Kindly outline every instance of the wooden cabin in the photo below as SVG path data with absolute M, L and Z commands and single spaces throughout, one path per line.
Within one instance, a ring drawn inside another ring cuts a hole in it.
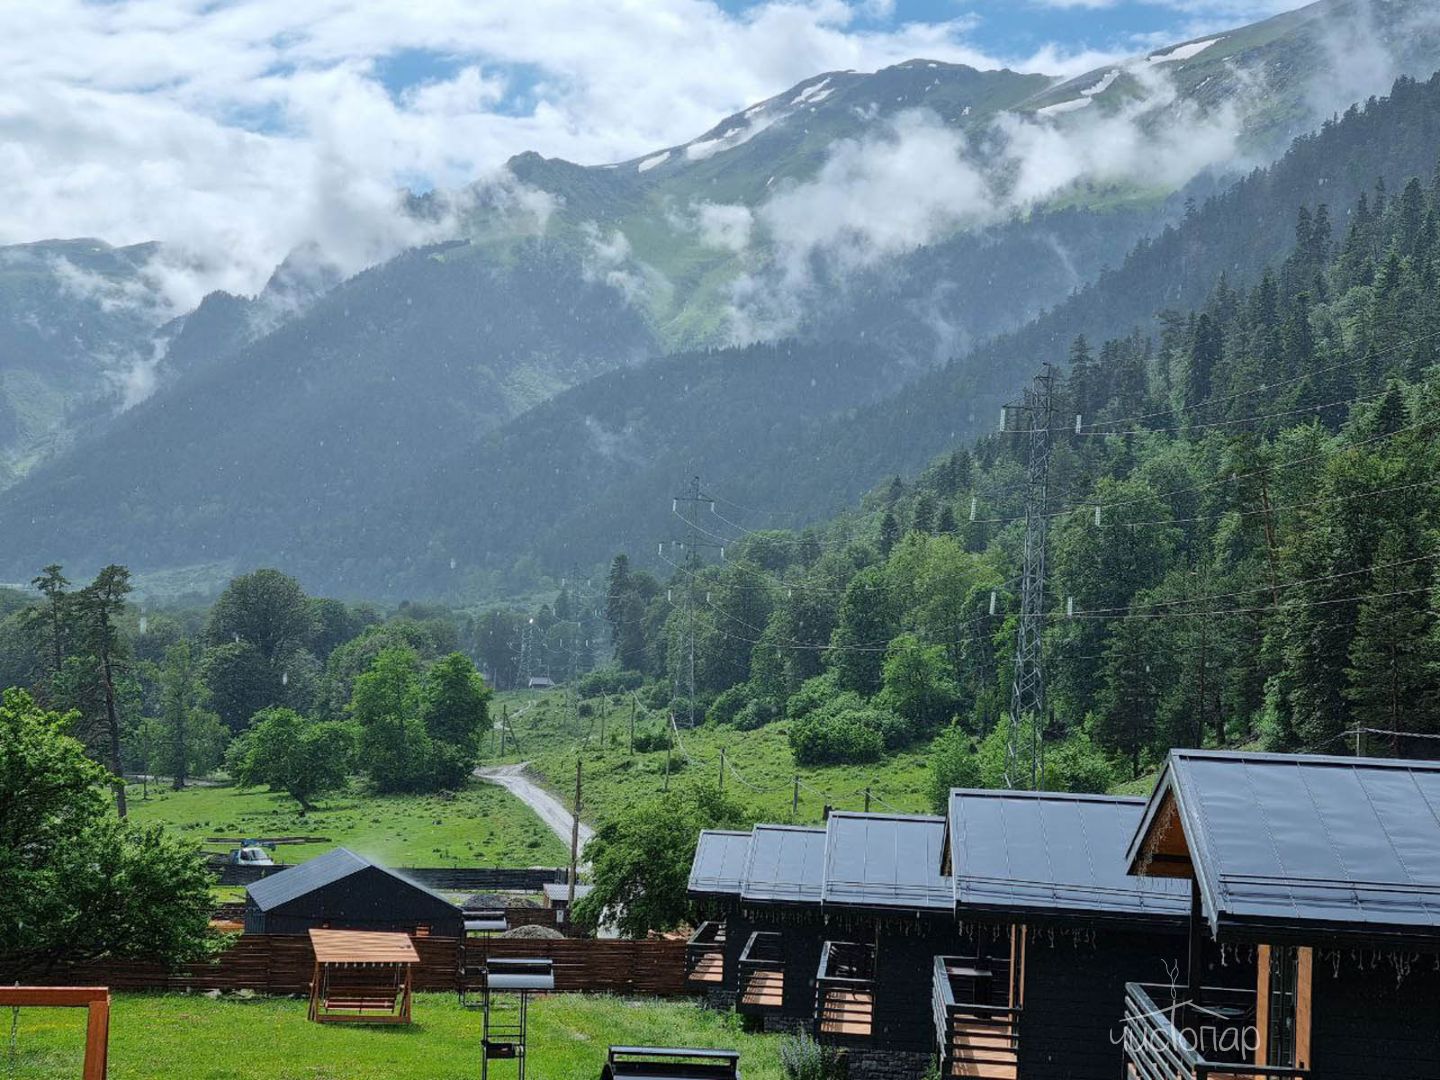
M 460 908 L 436 892 L 342 847 L 248 885 L 244 921 L 245 933 L 280 934 L 303 934 L 313 929 L 325 929 L 399 932 L 416 936 L 464 937 L 464 916 Z
M 1440 1078 L 1440 763 L 1351 758 L 1173 750 L 1127 852 L 1128 869 L 1146 880 L 1178 880 L 1191 891 L 1190 935 L 1197 948 L 1207 941 L 1229 951 L 1247 979 L 1244 990 L 1217 990 L 1191 972 L 1175 987 L 1137 982 L 1127 987 L 1126 1050 L 1128 1077 L 1197 1080 L 1210 1076 L 1350 1080 L 1357 1077 L 1415 1080 Z
M 750 831 L 704 830 L 699 837 L 687 886 L 687 895 L 701 910 L 704 917 L 687 944 L 686 977 L 691 989 L 705 993 L 715 1001 L 732 1000 L 737 988 L 739 954 L 744 944 L 738 932 L 729 932 L 737 916 L 751 836 Z
M 921 1076 L 933 1062 L 935 1041 L 929 975 L 937 956 L 958 952 L 964 936 L 953 915 L 953 883 L 941 873 L 945 823 L 939 816 L 837 812 L 827 820 L 826 860 L 821 903 L 828 935 L 817 980 L 816 1039 L 846 1048 L 851 1076 L 894 1075 L 907 1068 L 912 1075 Z
M 752 830 L 737 912 L 727 933 L 734 934 L 739 951 L 737 962 L 737 1012 L 762 1018 L 767 1028 L 810 1030 L 815 1010 L 816 979 L 825 931 L 820 909 L 826 834 L 825 829 L 784 825 L 758 825 Z
M 955 917 L 964 929 L 964 952 L 934 957 L 931 986 L 936 1040 L 944 1075 L 1014 1080 L 1113 1080 L 1122 1074 L 1123 1005 L 1127 983 L 1164 982 L 1186 964 L 1188 891 L 1183 882 L 1131 878 L 1123 851 L 1145 811 L 1144 800 L 1078 794 L 959 789 L 951 792 L 941 866 L 952 878 Z M 1145 1080 L 1176 1080 L 1170 1073 L 1156 1072 Z M 1218 968 L 1218 957 L 1207 954 L 1201 961 Z

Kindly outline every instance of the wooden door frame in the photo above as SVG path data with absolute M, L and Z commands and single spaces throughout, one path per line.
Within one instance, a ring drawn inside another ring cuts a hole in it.
M 83 1080 L 106 1080 L 108 1065 L 108 1044 L 110 996 L 108 987 L 0 987 L 0 1007 L 87 1008 L 87 1018 Z

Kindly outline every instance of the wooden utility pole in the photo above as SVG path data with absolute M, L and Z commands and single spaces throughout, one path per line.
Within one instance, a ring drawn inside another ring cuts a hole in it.
M 632 701 L 629 728 L 629 752 L 632 757 L 635 751 L 634 743 L 637 704 L 632 693 Z
M 719 774 L 718 781 L 719 791 L 723 793 L 724 789 L 725 777 L 726 750 L 722 747 L 719 753 Z
M 793 779 L 793 790 L 792 799 L 791 818 L 792 824 L 798 814 L 798 810 L 800 787 L 800 779 L 797 773 Z
M 582 761 L 577 752 L 574 800 L 573 804 L 569 870 L 567 896 L 567 921 L 572 918 L 578 866 L 579 844 L 579 833 L 582 787 Z
M 871 806 L 871 788 L 867 785 L 864 789 L 864 812 L 869 813 Z

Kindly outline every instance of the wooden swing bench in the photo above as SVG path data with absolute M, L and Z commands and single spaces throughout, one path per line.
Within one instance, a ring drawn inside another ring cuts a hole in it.
M 50 987 L 0 986 L 0 1007 L 83 1008 L 87 1010 L 85 1049 L 82 1070 L 82 1080 L 104 1080 L 107 1075 L 110 1002 L 110 993 L 107 987 Z
M 413 965 L 420 960 L 408 935 L 398 933 L 321 930 L 310 930 L 310 936 L 315 955 L 315 968 L 311 984 L 309 1019 L 316 1022 L 410 1023 L 411 1019 Z

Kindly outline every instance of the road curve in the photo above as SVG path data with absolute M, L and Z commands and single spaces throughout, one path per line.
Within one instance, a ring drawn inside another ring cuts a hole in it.
M 569 810 L 555 797 L 526 776 L 525 769 L 528 763 L 523 762 L 518 764 L 478 767 L 474 774 L 481 780 L 502 786 L 532 809 L 541 819 L 562 841 L 569 848 L 573 819 Z M 581 821 L 579 828 L 579 843 L 582 854 L 595 830 Z

